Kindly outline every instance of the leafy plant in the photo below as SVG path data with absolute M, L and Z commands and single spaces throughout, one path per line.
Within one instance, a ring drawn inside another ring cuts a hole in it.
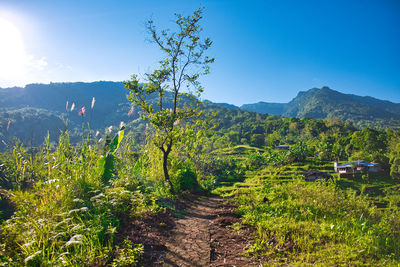
M 197 180 L 197 176 L 195 172 L 190 168 L 188 166 L 184 166 L 184 167 L 177 170 L 175 180 L 174 178 L 173 184 L 176 189 L 176 191 L 180 192 L 188 190 L 190 191 L 199 189 L 199 184 Z
M 104 149 L 103 155 L 99 160 L 99 166 L 101 174 L 101 176 L 103 184 L 106 184 L 110 180 L 112 176 L 115 171 L 115 153 L 118 148 L 119 147 L 124 135 L 124 131 L 125 127 L 123 126 L 113 139 L 112 142 L 110 137 L 107 137 L 106 143 Z
M 142 256 L 144 251 L 144 248 L 142 244 L 138 244 L 134 245 L 129 239 L 125 239 L 121 247 L 119 246 L 116 248 L 118 255 L 113 261 L 112 264 L 113 267 L 134 266 L 136 265 Z

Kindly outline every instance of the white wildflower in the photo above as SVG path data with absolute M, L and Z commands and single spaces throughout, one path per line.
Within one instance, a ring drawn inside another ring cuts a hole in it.
M 106 133 L 109 134 L 112 132 L 113 126 L 108 126 L 110 127 L 106 128 Z
M 129 112 L 128 111 L 128 116 L 132 116 L 134 114 L 135 110 L 134 106 L 131 106 Z
M 26 243 L 21 246 L 25 247 L 30 247 L 31 246 L 36 242 L 32 241 L 27 243 Z
M 75 235 L 72 237 L 71 238 L 66 244 L 66 246 L 69 246 L 77 244 L 81 244 L 83 242 L 81 242 L 83 238 L 83 236 L 79 234 L 77 235 Z
M 95 97 L 93 97 L 92 100 L 91 105 L 91 109 L 95 108 L 94 107 L 95 101 Z
M 55 182 L 59 180 L 57 179 L 53 179 L 49 180 L 44 183 L 49 184 L 50 184 Z M 53 166 L 53 168 L 54 168 L 54 167 Z
M 51 239 L 56 239 L 60 237 L 63 237 L 65 234 L 65 232 L 59 232 L 61 233 L 57 233 L 57 234 L 52 236 L 52 237 L 49 238 Z
M 89 211 L 88 210 L 88 208 L 87 207 L 84 207 L 80 208 L 80 211 L 85 212 Z
M 27 263 L 32 260 L 37 256 L 43 252 L 40 250 L 31 255 L 26 258 L 25 258 L 24 262 Z
M 103 198 L 106 196 L 102 193 L 101 193 L 97 195 L 92 197 L 91 199 L 90 197 L 90 201 L 92 202 L 99 199 L 99 198 Z
M 78 224 L 76 225 L 69 230 L 70 232 L 74 232 L 79 230 L 83 228 L 83 225 L 82 224 Z
M 88 210 L 88 208 L 87 207 L 83 207 L 79 209 L 73 209 L 68 212 L 68 215 L 71 215 L 75 213 L 82 212 L 87 212 Z

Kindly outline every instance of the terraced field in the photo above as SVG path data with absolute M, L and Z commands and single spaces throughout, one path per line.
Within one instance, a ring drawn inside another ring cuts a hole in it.
M 239 230 L 246 225 L 250 225 L 255 231 L 255 242 L 247 251 L 261 257 L 265 264 L 280 264 L 352 265 L 396 266 L 400 261 L 400 253 L 397 249 L 400 245 L 400 190 L 399 181 L 384 174 L 366 175 L 358 175 L 348 178 L 339 178 L 333 168 L 333 162 L 324 162 L 309 158 L 304 162 L 280 166 L 264 165 L 258 168 L 247 168 L 241 177 L 234 177 L 220 181 L 214 192 L 222 196 L 231 198 L 238 207 L 237 212 L 242 218 L 242 226 L 235 226 Z M 311 170 L 323 171 L 333 176 L 330 181 L 306 182 L 302 173 Z M 240 157 L 243 162 L 252 151 L 241 148 L 241 152 L 229 155 Z

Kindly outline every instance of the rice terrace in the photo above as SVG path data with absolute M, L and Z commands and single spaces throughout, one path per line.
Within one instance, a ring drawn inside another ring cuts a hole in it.
M 242 1 L 102 1 L 19 1 L 3 0 L 0 7 L 0 266 L 400 266 L 400 42 L 400 4 L 395 1 Z

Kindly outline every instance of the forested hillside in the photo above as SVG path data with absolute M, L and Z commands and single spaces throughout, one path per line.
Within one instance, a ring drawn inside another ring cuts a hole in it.
M 261 102 L 257 102 L 259 103 L 249 104 L 245 104 L 240 107 L 241 109 L 255 112 L 260 113 L 275 115 L 282 115 L 286 112 L 287 106 L 287 104 L 281 103 L 273 103 Z
M 371 127 L 375 128 L 396 127 L 400 127 L 400 104 L 398 104 L 369 97 L 364 97 L 344 94 L 326 87 L 320 89 L 316 88 L 300 92 L 297 96 L 288 103 L 283 104 L 279 103 L 271 103 L 261 102 L 254 104 L 247 104 L 240 107 L 243 109 L 263 113 L 282 115 L 286 117 L 311 118 L 320 118 L 320 119 L 336 117 L 344 121 L 350 121 L 360 127 Z
M 126 90 L 121 82 L 99 82 L 87 83 L 70 83 L 31 84 L 24 87 L 17 87 L 0 89 L 0 136 L 7 144 L 14 136 L 26 144 L 40 145 L 49 131 L 52 142 L 56 140 L 62 131 L 71 130 L 72 140 L 77 140 L 83 124 L 90 127 L 94 132 L 99 131 L 103 135 L 105 128 L 112 126 L 117 127 L 121 121 L 127 123 L 138 118 L 140 109 L 136 107 L 132 113 L 130 104 L 126 98 Z M 287 104 L 260 102 L 256 104 L 247 104 L 240 107 L 225 103 L 213 103 L 209 101 L 204 102 L 203 109 L 210 111 L 217 105 L 228 109 L 220 109 L 221 125 L 225 125 L 226 118 L 221 117 L 229 117 L 232 108 L 237 113 L 242 113 L 246 116 L 256 116 L 255 114 L 249 115 L 244 110 L 273 115 L 282 115 L 286 117 L 325 119 L 323 118 L 338 118 L 343 121 L 350 121 L 357 127 L 369 127 L 377 129 L 383 129 L 387 127 L 396 128 L 400 125 L 400 104 L 397 104 L 368 97 L 342 94 L 329 88 L 313 89 L 306 92 L 300 92 L 297 97 Z M 83 106 L 87 112 L 84 116 L 79 116 L 78 112 Z M 91 106 L 94 97 L 95 102 L 92 110 Z M 5 145 L 1 143 L 0 149 L 4 149 Z M 71 110 L 73 104 L 75 109 Z

